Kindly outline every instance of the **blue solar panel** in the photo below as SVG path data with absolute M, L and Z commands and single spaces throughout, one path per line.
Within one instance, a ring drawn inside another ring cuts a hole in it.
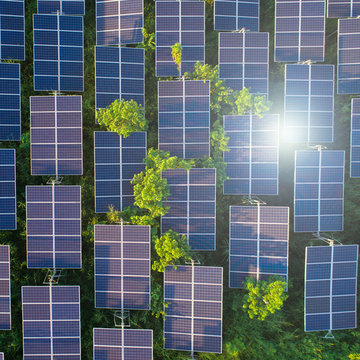
M 0 353 L 0 360 L 4 360 L 4 353 Z
M 30 101 L 31 125 L 31 175 L 81 175 L 83 171 L 82 166 L 82 96 L 31 96 Z
M 259 17 L 260 5 L 259 0 L 215 0 L 214 7 L 215 7 L 214 14 L 214 29 L 221 31 L 229 31 L 240 30 L 243 28 L 250 31 L 259 32 Z
M 16 190 L 16 154 L 15 149 L 0 149 L 0 230 L 17 230 L 17 213 Z
M 337 245 L 333 246 L 322 246 L 306 247 L 305 274 L 305 282 L 304 327 L 306 332 L 315 331 L 349 329 L 357 327 L 357 316 L 356 312 L 357 296 L 356 297 L 357 289 L 358 253 L 359 249 L 359 245 Z
M 276 0 L 275 11 L 275 61 L 280 62 L 296 62 L 309 60 L 316 61 L 324 61 L 325 31 L 325 0 Z
M 210 119 L 210 81 L 192 80 L 188 81 L 158 81 L 158 128 L 159 150 L 168 151 L 173 156 L 186 159 L 208 157 L 210 154 L 209 129 Z
M 81 331 L 80 316 L 80 286 L 22 286 L 23 333 L 23 359 L 27 360 L 42 359 L 47 360 L 56 359 L 81 360 L 81 339 L 80 335 Z
M 97 45 L 115 45 L 139 43 L 143 42 L 143 32 L 142 34 L 144 19 L 143 0 L 96 0 L 96 18 L 97 40 Z
M 156 76 L 160 77 L 177 76 L 182 75 L 186 72 L 192 72 L 196 62 L 204 63 L 205 59 L 205 5 L 203 1 L 156 1 Z M 182 57 L 180 67 L 180 72 L 171 55 L 171 47 L 176 43 L 180 43 L 182 47 Z
M 148 310 L 150 307 L 150 272 L 151 264 L 150 260 L 151 244 L 150 226 L 132 225 L 95 225 L 94 229 L 95 239 L 95 308 Z
M 229 137 L 228 147 L 230 151 L 224 153 L 224 160 L 227 164 L 226 172 L 228 179 L 224 183 L 223 193 L 227 195 L 278 195 L 279 139 L 279 115 L 268 114 L 260 118 L 254 115 L 232 115 L 224 116 L 224 129 L 227 137 Z
M 38 0 L 38 14 L 55 14 L 59 11 L 60 15 L 85 15 L 85 0 Z
M 152 330 L 136 329 L 128 329 L 94 328 L 93 331 L 94 357 L 93 355 L 94 360 L 119 360 L 117 359 L 126 360 L 133 360 L 137 359 L 146 360 L 153 360 L 153 335 Z
M 343 231 L 344 184 L 344 169 L 345 151 L 329 150 L 320 151 L 314 150 L 295 151 L 295 170 L 294 193 L 294 232 L 312 232 Z
M 140 48 L 112 47 L 106 47 L 99 46 L 95 47 L 96 99 L 96 109 L 108 107 L 115 99 L 133 100 L 145 107 L 145 66 L 144 64 L 145 50 Z
M 134 202 L 133 189 L 131 182 L 134 175 L 145 170 L 145 166 L 143 160 L 146 156 L 146 132 L 136 132 L 125 138 L 120 136 L 114 132 L 95 132 L 94 140 L 95 142 L 94 150 L 95 162 L 95 212 L 100 213 L 109 212 L 110 205 L 116 210 L 120 211 L 128 206 L 132 206 Z
M 164 203 L 164 205 L 169 207 L 168 213 L 161 218 L 161 230 L 163 234 L 170 229 L 187 237 L 189 245 L 195 250 L 208 251 L 215 250 L 216 246 L 216 169 L 192 169 L 188 171 L 184 169 L 173 169 L 167 170 L 162 173 L 163 178 L 166 178 L 169 186 L 170 195 Z
M 360 98 L 352 98 L 351 117 L 351 138 L 350 145 L 351 143 L 350 156 L 350 177 L 356 178 L 360 177 Z
M 328 0 L 327 3 L 327 17 L 330 18 L 339 18 L 356 17 L 360 15 L 360 0 Z
M 0 300 L 1 304 L 0 311 L 0 330 L 11 330 L 11 294 L 10 271 L 10 246 L 6 245 L 0 245 Z
M 257 280 L 267 280 L 270 276 L 275 275 L 282 276 L 287 283 L 288 275 L 288 254 L 289 232 L 289 208 L 277 206 L 230 206 L 230 233 L 229 256 L 229 286 L 232 288 L 243 288 L 243 283 L 249 276 Z
M 82 92 L 84 87 L 83 72 L 83 17 L 79 16 L 51 15 L 33 14 L 34 30 L 34 91 L 59 91 Z
M 26 186 L 27 254 L 27 264 L 28 268 L 50 268 L 54 269 L 73 268 L 81 268 L 81 186 Z
M 284 110 L 285 132 L 288 141 L 315 144 L 333 142 L 334 104 L 334 65 L 287 64 L 285 68 L 285 93 Z
M 164 326 L 165 349 L 190 351 L 193 352 L 201 352 L 222 353 L 222 313 L 223 269 L 219 267 L 168 266 L 164 273 L 164 303 L 169 305 L 163 309 L 166 314 Z

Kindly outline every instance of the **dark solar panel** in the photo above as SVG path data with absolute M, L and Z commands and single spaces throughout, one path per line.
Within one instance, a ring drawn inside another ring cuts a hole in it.
M 279 115 L 268 114 L 260 118 L 254 115 L 230 115 L 224 116 L 224 129 L 227 137 L 229 137 L 228 147 L 230 151 L 224 153 L 224 160 L 227 165 L 226 171 L 228 179 L 224 183 L 223 193 L 227 195 L 278 195 L 279 139 Z
M 168 213 L 161 218 L 161 230 L 163 234 L 170 229 L 187 237 L 188 242 L 192 249 L 207 251 L 215 250 L 216 246 L 216 169 L 192 169 L 188 171 L 184 169 L 172 169 L 167 170 L 162 173 L 163 178 L 166 178 L 169 186 L 170 195 L 164 203 L 169 209 Z
M 159 150 L 169 151 L 171 155 L 186 159 L 208 157 L 210 154 L 209 131 L 210 117 L 210 81 L 191 80 L 187 81 L 158 81 L 158 128 Z
M 282 276 L 287 283 L 288 276 L 288 254 L 289 232 L 289 208 L 277 206 L 230 206 L 230 222 L 229 273 L 229 286 L 233 288 L 243 288 L 243 283 L 249 276 L 257 280 L 267 280 L 270 276 L 275 275 Z
M 358 260 L 358 245 L 336 245 L 332 246 L 322 246 L 306 247 L 305 274 L 305 282 L 304 327 L 306 332 L 315 331 L 327 331 L 356 328 L 357 324 L 356 303 L 357 305 L 357 282 Z
M 100 213 L 109 212 L 110 205 L 116 210 L 120 211 L 128 206 L 132 206 L 134 201 L 133 190 L 131 181 L 134 175 L 145 170 L 145 166 L 143 160 L 146 156 L 146 132 L 135 132 L 126 138 L 120 136 L 114 132 L 95 132 L 94 139 L 95 144 L 94 148 L 95 164 L 95 212 Z
M 137 360 L 135 359 L 144 360 L 153 360 L 153 334 L 152 330 L 136 329 L 129 329 L 93 328 L 94 360 Z
M 275 61 L 280 62 L 296 62 L 310 60 L 314 62 L 319 61 L 324 61 L 325 31 L 325 0 L 276 0 L 275 9 Z
M 31 127 L 31 175 L 81 175 L 83 171 L 82 166 L 82 96 L 31 96 L 30 101 Z
M 85 0 L 38 0 L 38 14 L 55 14 L 59 11 L 60 15 L 85 15 Z
M 139 43 L 143 42 L 143 32 L 142 34 L 144 19 L 143 0 L 96 0 L 96 18 L 97 40 L 97 45 L 115 45 Z
M 345 151 L 329 150 L 320 151 L 314 150 L 295 151 L 295 170 L 294 193 L 294 232 L 314 232 L 343 231 L 344 180 L 344 171 Z
M 330 18 L 339 18 L 356 17 L 360 15 L 360 0 L 328 0 L 327 3 L 327 17 Z
M 65 185 L 63 186 L 26 186 L 27 248 L 27 264 L 28 268 L 50 268 L 54 269 L 73 268 L 81 268 L 81 186 L 74 186 Z
M 0 330 L 11 330 L 11 294 L 10 271 L 10 246 L 6 245 L 0 245 L 0 300 L 1 304 L 0 311 Z
M 4 353 L 0 353 L 0 360 L 4 360 Z
M 350 176 L 355 178 L 360 177 L 360 98 L 352 98 L 351 117 L 351 135 L 350 164 Z
M 227 81 L 225 84 L 235 90 L 240 90 L 245 87 L 249 89 L 250 93 L 268 96 L 268 74 L 269 60 L 268 56 L 269 48 L 269 33 L 233 32 L 235 33 L 219 33 L 219 78 Z
M 205 58 L 205 5 L 203 1 L 156 1 L 156 76 L 160 77 L 177 76 L 182 75 L 186 72 L 192 72 L 197 61 L 204 64 Z M 171 53 L 171 47 L 176 43 L 180 43 L 182 47 L 182 59 L 180 67 L 180 72 L 173 59 Z
M 79 16 L 51 15 L 33 14 L 34 36 L 34 89 L 37 91 L 59 91 L 82 92 L 84 87 L 83 80 L 83 17 Z
M 23 360 L 50 360 L 54 359 L 81 360 L 81 339 L 80 335 L 81 331 L 80 316 L 80 286 L 22 286 L 23 333 Z
M 181 350 L 195 352 L 201 352 L 222 353 L 222 315 L 223 269 L 220 267 L 207 267 L 203 266 L 199 267 L 189 266 L 168 266 L 164 273 L 164 303 L 169 305 L 163 309 L 166 314 L 164 325 L 164 349 Z
M 333 142 L 334 104 L 334 65 L 287 64 L 285 69 L 285 90 L 284 113 L 285 128 L 286 136 L 288 141 L 314 144 Z

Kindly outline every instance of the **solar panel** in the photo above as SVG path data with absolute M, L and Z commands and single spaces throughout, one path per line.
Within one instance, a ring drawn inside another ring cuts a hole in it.
M 216 169 L 192 169 L 188 171 L 184 169 L 171 169 L 163 172 L 161 177 L 166 178 L 169 187 L 170 195 L 164 203 L 164 205 L 169 207 L 168 213 L 161 218 L 161 228 L 162 234 L 171 229 L 176 232 L 187 237 L 188 242 L 192 249 L 203 251 L 211 251 L 216 249 Z
M 22 286 L 23 333 L 23 350 L 24 360 L 43 359 L 62 359 L 81 360 L 81 341 L 80 335 L 81 331 L 80 316 L 80 286 Z
M 357 327 L 356 302 L 357 304 L 357 279 L 358 257 L 358 245 L 336 245 L 334 246 L 322 246 L 306 247 L 305 288 L 305 305 L 304 327 L 306 332 L 315 331 L 349 329 Z
M 141 43 L 143 40 L 143 29 L 144 17 L 143 0 L 96 0 L 96 19 L 97 41 L 97 45 L 115 45 Z
M 260 118 L 254 115 L 230 115 L 224 116 L 224 129 L 227 137 L 229 137 L 228 147 L 230 151 L 224 153 L 224 160 L 227 164 L 226 171 L 228 179 L 224 183 L 223 191 L 225 195 L 278 195 L 279 141 L 279 115 L 272 114 L 268 114 Z
M 60 15 L 85 15 L 85 0 L 38 0 L 38 14 L 55 14 L 59 11 Z
M 65 185 L 63 186 L 26 186 L 27 256 L 27 264 L 28 268 L 50 268 L 54 269 L 75 268 L 81 268 L 81 186 L 73 186 Z
M 199 267 L 177 265 L 176 267 L 168 266 L 164 273 L 164 303 L 168 305 L 164 310 L 166 314 L 164 322 L 164 348 L 172 350 L 181 350 L 195 352 L 201 352 L 222 353 L 222 312 L 223 268 L 203 266 Z
M 203 1 L 156 1 L 156 76 L 160 77 L 177 76 L 182 75 L 186 72 L 192 72 L 197 61 L 204 64 L 205 58 L 205 5 Z M 182 57 L 180 67 L 180 71 L 172 57 L 172 51 L 171 47 L 176 43 L 180 43 L 182 48 Z
M 0 360 L 4 360 L 4 353 L 0 353 Z
M 21 136 L 21 93 L 20 70 L 20 64 L 10 63 L 0 63 L 0 141 L 19 141 Z
M 94 346 L 94 360 L 114 359 L 129 360 L 139 359 L 144 360 L 153 360 L 153 335 L 152 330 L 136 329 L 129 329 L 93 328 Z
M 111 205 L 116 210 L 121 211 L 128 206 L 132 206 L 134 202 L 133 189 L 131 182 L 134 175 L 145 170 L 145 166 L 143 160 L 146 156 L 146 132 L 135 132 L 126 138 L 123 137 L 114 132 L 95 132 L 94 136 L 95 176 L 95 213 L 102 213 L 108 212 Z
M 275 11 L 275 62 L 296 62 L 310 60 L 314 62 L 319 61 L 324 61 L 325 31 L 325 0 L 276 0 Z
M 350 145 L 351 143 L 350 156 L 350 177 L 356 178 L 360 176 L 360 98 L 353 98 L 351 105 L 351 138 Z
M 284 110 L 285 130 L 288 141 L 315 144 L 327 142 L 333 142 L 334 104 L 334 65 L 285 64 L 285 93 Z
M 145 107 L 145 67 L 144 63 L 145 55 L 145 50 L 140 48 L 110 47 L 96 46 L 95 51 L 96 105 L 96 109 L 108 107 L 115 99 L 133 100 Z
M 31 125 L 31 175 L 80 175 L 83 173 L 82 164 L 82 96 L 31 96 L 30 101 Z
M 83 72 L 83 17 L 79 16 L 33 14 L 34 32 L 34 91 L 59 91 L 82 92 L 84 87 Z
M 15 149 L 0 149 L 0 230 L 17 230 L 17 217 L 16 186 L 16 154 Z
M 360 1 L 358 0 L 328 0 L 327 3 L 327 17 L 330 18 L 340 18 L 345 17 L 343 18 L 352 17 L 356 17 L 360 15 Z
M 344 171 L 345 151 L 331 150 L 318 151 L 316 150 L 304 150 L 295 152 L 295 170 L 294 193 L 294 232 L 312 232 L 343 231 L 344 183 Z
M 186 159 L 208 157 L 210 153 L 209 128 L 210 124 L 210 82 L 201 80 L 182 81 L 158 81 L 158 128 L 159 150 L 168 151 L 173 156 Z
M 250 31 L 259 32 L 259 19 L 260 5 L 259 0 L 215 0 L 214 7 L 214 30 L 223 31 L 229 31 L 240 30 L 243 28 Z
M 150 274 L 151 230 L 150 226 L 132 225 L 95 225 L 94 229 L 95 237 L 95 308 L 148 310 L 150 307 Z
M 0 330 L 11 330 L 11 299 L 10 266 L 10 246 L 6 245 L 0 245 Z

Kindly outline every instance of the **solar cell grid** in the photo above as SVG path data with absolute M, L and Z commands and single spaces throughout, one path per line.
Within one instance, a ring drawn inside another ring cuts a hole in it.
M 4 360 L 4 353 L 0 353 L 0 360 Z
M 38 14 L 55 14 L 59 11 L 59 15 L 85 15 L 85 0 L 38 0 Z
M 10 266 L 10 247 L 7 245 L 0 245 L 0 330 L 11 330 L 11 299 Z
M 360 15 L 360 0 L 328 0 L 327 3 L 327 17 L 330 18 L 339 18 L 356 17 Z
M 351 138 L 350 145 L 351 143 L 350 156 L 350 177 L 360 177 L 360 98 L 353 98 L 351 106 Z

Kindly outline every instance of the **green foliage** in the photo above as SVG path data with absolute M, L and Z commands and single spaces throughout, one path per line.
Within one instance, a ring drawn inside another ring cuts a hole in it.
M 171 48 L 171 52 L 172 58 L 177 66 L 178 70 L 179 72 L 181 68 L 182 54 L 182 47 L 180 43 L 175 43 Z
M 354 360 L 360 360 L 360 353 L 356 353 L 358 354 L 351 354 L 349 355 L 349 359 Z
M 143 32 L 143 43 L 140 45 L 146 50 L 155 50 L 156 48 L 155 37 L 155 33 L 149 33 L 144 27 Z

